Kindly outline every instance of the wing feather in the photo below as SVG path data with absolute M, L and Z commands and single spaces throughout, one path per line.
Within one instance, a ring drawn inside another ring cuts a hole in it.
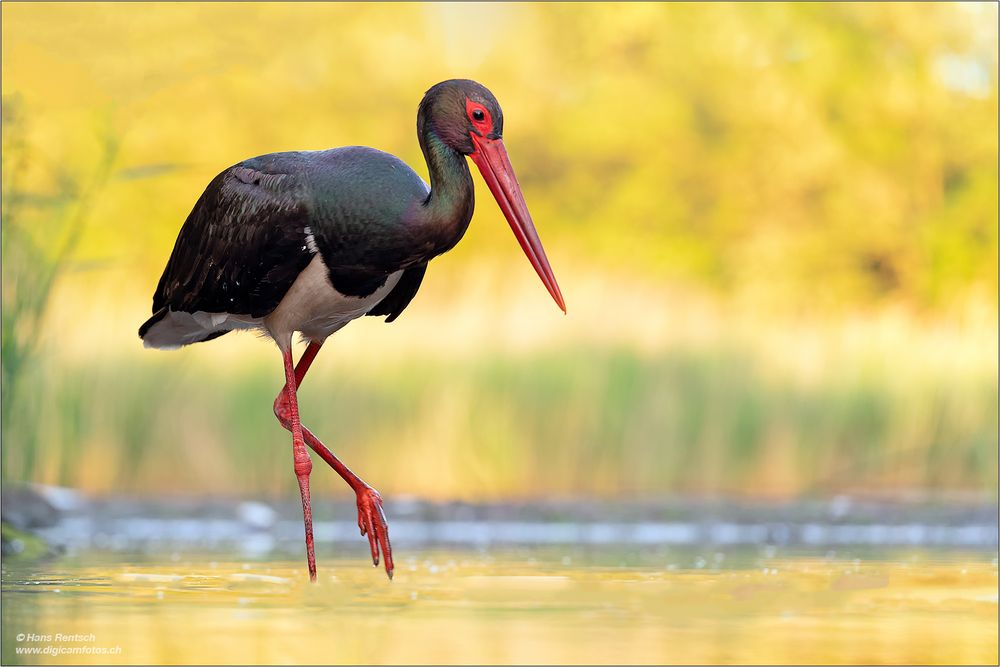
M 294 174 L 266 173 L 240 164 L 223 171 L 207 187 L 184 224 L 153 298 L 153 313 L 159 310 L 221 312 L 262 317 L 273 311 L 299 274 L 310 261 L 313 253 L 307 246 L 305 229 L 309 223 L 309 212 L 304 191 Z
M 399 316 L 412 300 L 416 294 L 420 286 L 426 270 L 426 263 L 404 271 L 396 285 L 383 300 L 378 303 L 367 315 L 376 316 L 387 315 L 386 322 L 392 322 Z

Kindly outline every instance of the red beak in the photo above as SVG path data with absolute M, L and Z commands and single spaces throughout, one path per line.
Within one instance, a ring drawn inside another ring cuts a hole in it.
M 470 156 L 478 167 L 507 220 L 523 250 L 550 294 L 561 309 L 566 312 L 565 303 L 536 231 L 502 140 L 481 137 L 473 132 L 471 137 L 476 150 Z

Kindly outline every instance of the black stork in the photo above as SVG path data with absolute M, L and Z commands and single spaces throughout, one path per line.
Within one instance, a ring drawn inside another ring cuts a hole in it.
M 329 150 L 275 153 L 252 158 L 228 168 L 212 180 L 184 223 L 153 298 L 152 315 L 138 330 L 146 347 L 169 349 L 211 340 L 234 330 L 259 330 L 274 340 L 283 356 L 285 383 L 273 404 L 275 416 L 292 435 L 294 468 L 300 488 L 310 580 L 316 580 L 309 484 L 311 465 L 306 443 L 347 482 L 356 494 L 361 536 L 367 535 L 374 565 L 378 566 L 380 550 L 389 579 L 393 572 L 392 552 L 380 494 L 351 471 L 300 422 L 296 392 L 326 338 L 361 315 L 386 316 L 386 323 L 396 319 L 416 295 L 429 261 L 456 246 L 468 227 L 474 211 L 474 187 L 465 157 L 472 158 L 502 210 L 522 248 L 547 289 L 564 313 L 565 303 L 534 226 L 502 141 L 503 115 L 490 90 L 472 80 L 449 80 L 429 88 L 418 107 L 417 133 L 430 175 L 430 187 L 409 167 L 393 155 L 367 147 L 342 147 Z M 296 366 L 292 362 L 292 336 L 297 331 L 308 344 Z

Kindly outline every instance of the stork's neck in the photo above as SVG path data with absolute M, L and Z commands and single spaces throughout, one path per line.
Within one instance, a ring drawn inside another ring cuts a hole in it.
M 438 253 L 448 251 L 462 238 L 471 220 L 474 208 L 474 187 L 465 156 L 446 145 L 431 128 L 424 128 L 418 137 L 429 170 L 431 190 L 421 209 L 421 223 L 433 238 Z

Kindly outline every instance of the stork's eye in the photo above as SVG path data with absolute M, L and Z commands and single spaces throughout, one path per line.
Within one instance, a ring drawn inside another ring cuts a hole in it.
M 481 136 L 491 132 L 493 123 L 491 116 L 490 111 L 480 103 L 474 102 L 470 99 L 466 98 L 466 111 L 467 117 L 472 125 L 472 131 Z

